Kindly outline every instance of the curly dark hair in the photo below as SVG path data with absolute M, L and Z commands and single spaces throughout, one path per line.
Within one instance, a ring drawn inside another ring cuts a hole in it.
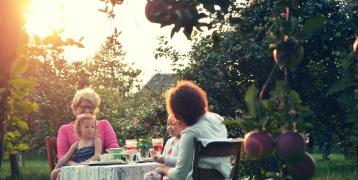
M 190 81 L 184 80 L 176 82 L 176 85 L 167 91 L 165 96 L 166 102 L 166 108 L 168 113 L 173 116 L 180 121 L 184 122 L 188 126 L 195 124 L 201 116 L 205 114 L 208 110 L 208 102 L 206 92 L 201 88 L 197 85 Z

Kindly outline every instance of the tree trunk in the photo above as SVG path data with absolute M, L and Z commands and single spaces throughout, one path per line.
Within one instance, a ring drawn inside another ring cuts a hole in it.
M 17 155 L 15 154 L 10 154 L 10 159 L 11 175 L 12 177 L 16 177 L 20 176 L 20 172 L 17 159 Z

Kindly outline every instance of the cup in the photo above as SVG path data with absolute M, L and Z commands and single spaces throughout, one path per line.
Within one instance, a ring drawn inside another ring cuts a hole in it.
M 152 145 L 154 150 L 159 154 L 161 154 L 161 153 L 163 149 L 163 143 L 164 139 L 162 138 L 155 138 L 153 139 L 152 140 Z
M 114 153 L 110 154 L 114 157 L 114 159 L 118 161 L 118 160 L 122 160 L 123 158 L 122 159 L 122 154 L 120 153 Z
M 125 140 L 125 144 L 126 144 L 127 151 L 132 151 L 132 150 L 136 151 L 137 149 L 137 140 L 135 139 L 127 139 L 129 140 Z
M 115 159 L 113 155 L 111 154 L 103 154 L 101 155 L 100 156 L 100 161 L 106 162 L 107 161 L 114 161 Z
M 134 156 L 137 152 L 137 140 L 135 139 L 127 139 L 129 140 L 125 140 L 125 141 L 127 152 L 129 155 L 130 156 L 129 161 L 133 161 Z

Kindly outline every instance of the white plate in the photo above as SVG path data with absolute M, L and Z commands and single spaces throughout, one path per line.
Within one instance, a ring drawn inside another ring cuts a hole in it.
M 123 152 L 123 149 L 121 148 L 109 148 L 111 149 L 107 149 L 105 150 L 109 153 L 119 153 Z
M 152 158 L 144 158 L 138 161 L 136 162 L 139 163 L 152 162 L 154 162 Z
M 92 161 L 85 164 L 92 166 L 101 165 L 106 165 L 121 164 L 127 164 L 127 162 L 120 160 L 116 160 L 114 161 Z

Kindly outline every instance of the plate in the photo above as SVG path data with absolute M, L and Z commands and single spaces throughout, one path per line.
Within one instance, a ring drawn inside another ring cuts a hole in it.
M 111 149 L 106 149 L 107 152 L 111 154 L 114 153 L 120 153 L 124 150 L 121 148 L 109 148 Z
M 152 162 L 154 162 L 152 158 L 144 158 L 138 161 L 136 162 L 139 163 Z
M 120 160 L 116 160 L 114 161 L 92 161 L 85 164 L 92 166 L 101 165 L 107 165 L 122 164 L 127 164 L 127 162 Z

